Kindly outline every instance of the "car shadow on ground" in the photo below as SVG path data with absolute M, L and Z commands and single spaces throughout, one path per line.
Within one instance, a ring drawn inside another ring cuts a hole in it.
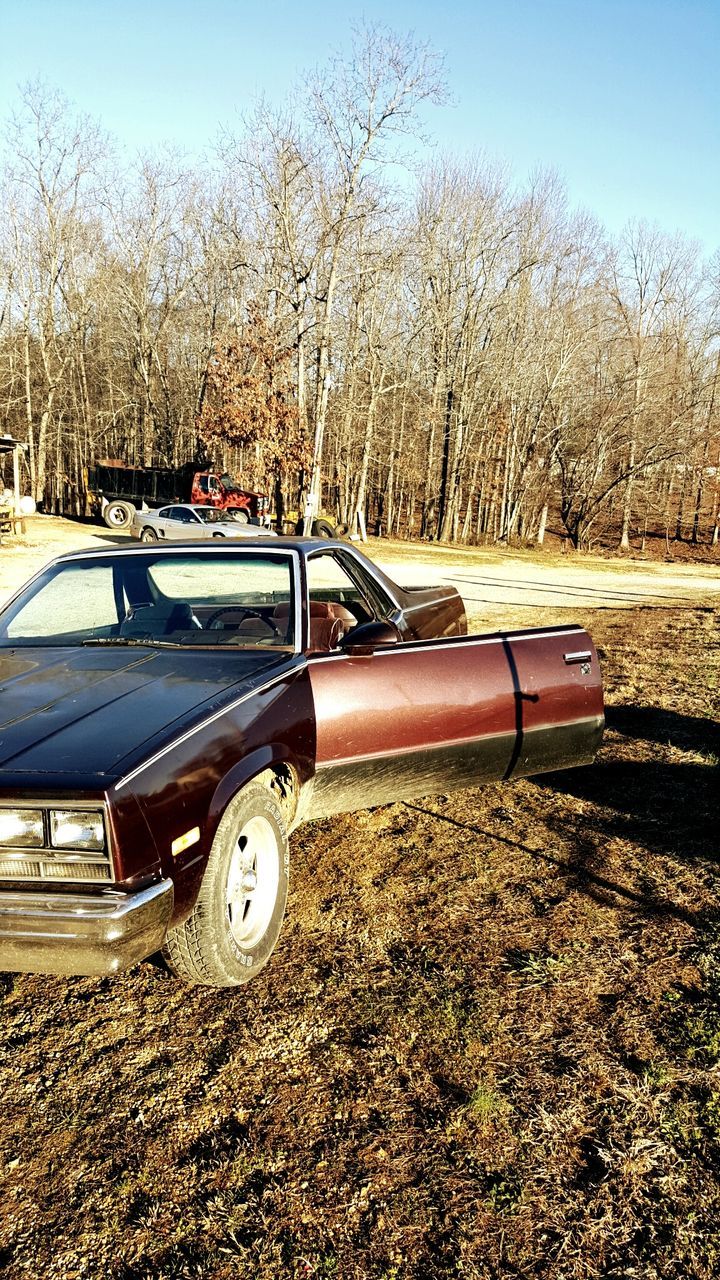
M 713 818 L 720 789 L 720 735 L 715 722 L 648 707 L 607 709 L 607 726 L 619 734 L 704 755 L 708 763 L 690 761 L 602 759 L 590 767 L 545 774 L 527 781 L 541 792 L 553 792 L 585 802 L 582 811 L 543 812 L 542 823 L 567 845 L 568 836 L 574 853 L 566 859 L 537 847 L 456 819 L 421 805 L 407 805 L 448 824 L 471 831 L 488 842 L 498 843 L 554 866 L 578 888 L 600 902 L 616 898 L 649 914 L 675 917 L 697 927 L 707 924 L 707 911 L 697 912 L 672 902 L 640 876 L 632 884 L 622 883 L 611 872 L 603 874 L 604 850 L 610 840 L 620 840 L 681 865 L 692 863 L 719 864 L 720 847 Z
M 693 863 L 718 866 L 720 850 L 714 819 L 720 787 L 720 735 L 717 724 L 711 720 L 650 707 L 607 708 L 607 727 L 623 737 L 695 754 L 699 760 L 657 758 L 645 759 L 601 758 L 588 768 L 558 772 L 533 779 L 533 785 L 586 802 L 583 813 L 564 816 L 562 823 L 550 815 L 549 824 L 560 832 L 571 824 L 576 848 L 599 852 L 610 840 L 623 841 L 683 867 Z M 646 908 L 689 918 L 689 914 L 647 893 L 641 895 Z M 706 923 L 706 915 L 694 917 L 694 924 Z M 615 891 L 628 896 L 618 885 Z
M 606 837 L 618 837 L 641 845 L 652 853 L 675 856 L 684 862 L 691 858 L 720 862 L 720 845 L 707 817 L 713 799 L 717 797 L 720 778 L 717 766 L 680 762 L 610 760 L 598 762 L 587 770 L 549 774 L 532 780 L 540 788 L 550 788 L 597 806 L 597 813 L 582 815 L 589 829 L 593 827 Z
M 606 708 L 606 726 L 626 737 L 656 742 L 702 753 L 720 758 L 720 721 L 684 715 L 671 710 L 654 707 L 619 706 Z
M 499 844 L 555 867 L 571 886 L 585 893 L 596 901 L 606 904 L 615 898 L 649 915 L 676 918 L 696 928 L 707 922 L 706 914 L 690 910 L 647 892 L 640 892 L 592 869 L 589 863 L 598 861 L 598 853 L 602 840 L 589 820 L 585 821 L 586 832 L 576 828 L 572 830 L 572 842 L 575 853 L 571 858 L 561 858 L 546 851 L 469 823 L 463 822 L 425 807 L 406 802 L 406 807 L 465 831 L 470 831 L 489 843 Z M 566 837 L 568 833 L 568 822 L 564 819 L 557 824 L 558 833 Z M 553 820 L 545 820 L 552 830 L 555 826 Z

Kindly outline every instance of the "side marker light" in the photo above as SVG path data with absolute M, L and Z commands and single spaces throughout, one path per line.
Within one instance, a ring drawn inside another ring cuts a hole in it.
M 171 847 L 172 857 L 176 856 L 195 843 L 200 840 L 200 828 L 196 826 L 173 841 Z

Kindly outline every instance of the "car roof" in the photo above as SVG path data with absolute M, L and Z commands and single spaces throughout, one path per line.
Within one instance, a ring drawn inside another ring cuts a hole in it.
M 364 568 L 396 602 L 405 599 L 405 589 L 394 581 L 358 547 L 343 540 L 293 535 L 287 535 L 270 539 L 266 536 L 248 537 L 236 541 L 217 543 L 211 540 L 204 540 L 200 545 L 196 539 L 178 539 L 169 544 L 159 543 L 148 544 L 139 542 L 119 543 L 110 546 L 78 549 L 61 555 L 52 560 L 48 566 L 87 558 L 91 559 L 115 555 L 126 557 L 150 554 L 154 557 L 171 556 L 179 550 L 191 551 L 198 555 L 209 556 L 241 555 L 249 551 L 256 551 L 271 556 L 284 549 L 298 553 L 302 559 L 315 552 L 346 551 L 356 557 Z
M 170 543 L 147 544 L 135 542 L 128 544 L 124 542 L 108 547 L 79 548 L 73 551 L 63 553 L 57 560 L 106 556 L 110 551 L 123 556 L 140 554 L 171 555 L 176 551 L 182 549 L 195 551 L 199 555 L 224 555 L 243 552 L 254 549 L 275 553 L 282 548 L 306 554 L 318 550 L 347 548 L 347 544 L 339 540 L 288 535 L 270 540 L 265 535 L 244 538 L 241 545 L 224 541 L 216 543 L 210 541 L 199 546 L 197 540 L 189 539 L 174 540 Z
M 160 516 L 163 511 L 183 509 L 193 512 L 212 512 L 232 518 L 232 512 L 239 509 L 218 507 L 208 503 L 186 503 L 170 500 L 160 507 L 148 511 L 136 510 L 134 519 L 140 522 L 147 519 Z

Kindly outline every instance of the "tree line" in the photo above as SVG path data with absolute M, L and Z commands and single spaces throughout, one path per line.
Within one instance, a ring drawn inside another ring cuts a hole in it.
M 307 77 L 287 108 L 261 103 L 237 126 L 228 126 L 202 162 L 166 151 L 123 158 L 102 130 L 42 83 L 25 86 L 8 127 L 0 171 L 0 429 L 28 442 L 26 487 L 47 510 L 84 511 L 87 467 L 95 458 L 116 458 L 137 465 L 176 466 L 203 455 L 300 510 L 308 496 L 340 522 L 351 525 L 358 509 L 378 531 L 464 541 L 542 541 L 549 525 L 583 548 L 610 530 L 624 548 L 651 532 L 716 545 L 720 520 L 720 257 L 703 261 L 694 242 L 638 221 L 611 237 L 590 213 L 570 209 L 560 180 L 540 171 L 520 186 L 504 166 L 480 154 L 455 157 L 418 149 L 419 118 L 444 97 L 443 69 L 428 48 L 379 28 L 357 32 L 350 52 Z M 413 163 L 401 168 L 404 147 Z

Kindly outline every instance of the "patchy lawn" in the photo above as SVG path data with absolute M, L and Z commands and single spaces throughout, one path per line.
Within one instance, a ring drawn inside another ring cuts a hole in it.
M 228 993 L 185 988 L 149 963 L 113 980 L 1 976 L 0 1272 L 7 1278 L 122 1280 L 278 1280 L 285 1277 L 394 1280 L 627 1277 L 710 1280 L 720 1269 L 720 893 L 718 854 L 720 633 L 711 608 L 647 608 L 579 612 L 601 649 L 607 686 L 609 730 L 595 767 L 364 812 L 304 827 L 293 836 L 293 886 L 287 924 L 274 960 L 252 986 Z

